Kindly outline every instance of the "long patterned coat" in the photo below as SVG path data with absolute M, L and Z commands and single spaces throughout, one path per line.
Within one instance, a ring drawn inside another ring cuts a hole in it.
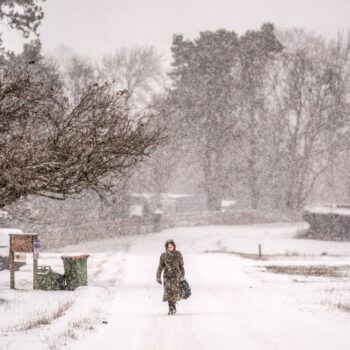
M 163 301 L 175 302 L 181 300 L 181 291 L 180 282 L 185 276 L 184 264 L 182 255 L 180 251 L 176 250 L 175 243 L 171 240 L 166 242 L 172 243 L 175 247 L 173 251 L 167 251 L 161 254 L 158 267 L 156 276 L 158 281 L 161 280 L 161 275 L 163 271 L 163 284 L 164 288 Z

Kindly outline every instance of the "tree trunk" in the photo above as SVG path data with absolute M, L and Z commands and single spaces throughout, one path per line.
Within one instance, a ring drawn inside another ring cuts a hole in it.
M 219 195 L 214 191 L 212 189 L 208 189 L 207 194 L 206 192 L 207 198 L 207 200 L 208 210 L 212 210 L 217 211 L 221 210 L 221 199 Z

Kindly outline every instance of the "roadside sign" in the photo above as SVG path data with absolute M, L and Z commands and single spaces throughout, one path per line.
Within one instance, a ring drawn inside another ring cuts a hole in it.
M 41 246 L 41 241 L 39 240 L 35 240 L 33 243 L 33 249 L 34 259 L 39 259 L 40 250 Z

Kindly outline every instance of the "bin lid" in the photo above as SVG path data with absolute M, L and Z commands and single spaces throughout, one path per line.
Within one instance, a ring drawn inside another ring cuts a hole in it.
M 71 253 L 69 254 L 63 255 L 62 254 L 61 259 L 78 260 L 80 259 L 89 257 L 89 254 L 85 253 Z

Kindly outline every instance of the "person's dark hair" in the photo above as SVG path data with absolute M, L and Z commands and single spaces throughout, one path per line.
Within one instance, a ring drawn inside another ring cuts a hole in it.
M 166 250 L 168 249 L 168 245 L 171 244 L 175 247 L 173 248 L 176 249 L 176 246 L 174 240 L 170 239 L 165 242 L 165 246 Z

